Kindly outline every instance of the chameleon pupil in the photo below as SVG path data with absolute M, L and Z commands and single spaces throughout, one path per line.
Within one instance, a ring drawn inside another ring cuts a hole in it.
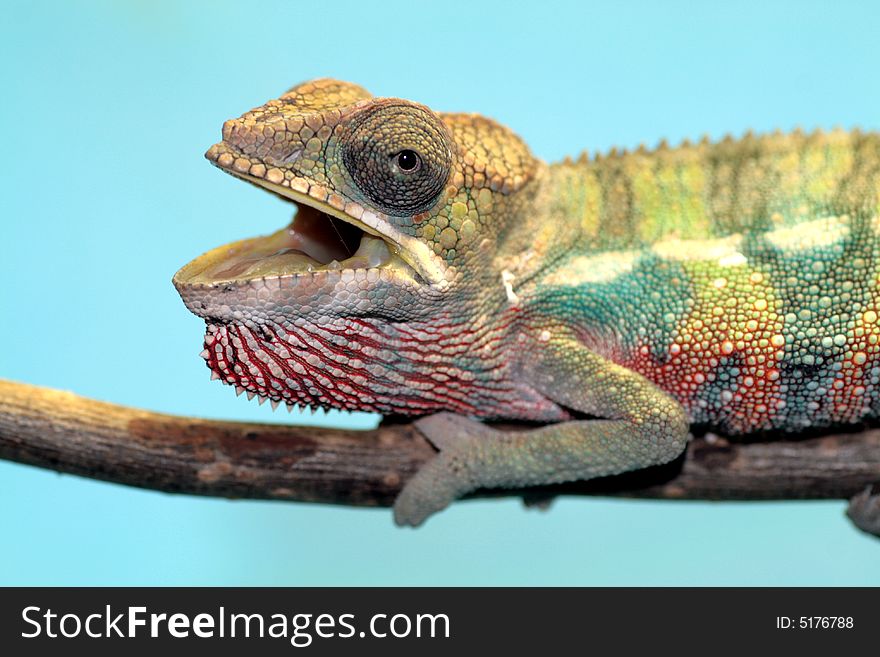
M 402 150 L 397 157 L 397 163 L 400 169 L 405 172 L 410 172 L 416 169 L 419 163 L 419 157 L 413 150 Z

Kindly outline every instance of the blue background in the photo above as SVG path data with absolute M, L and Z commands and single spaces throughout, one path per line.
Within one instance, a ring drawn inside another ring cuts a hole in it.
M 229 2 L 4 3 L 0 35 L 2 163 L 0 284 L 0 376 L 167 412 L 233 419 L 288 421 L 210 379 L 200 357 L 203 323 L 186 311 L 169 282 L 174 271 L 192 257 L 223 242 L 275 230 L 290 218 L 286 204 L 222 174 L 201 158 L 205 148 L 219 139 L 221 123 L 307 79 L 328 75 L 361 83 L 377 95 L 404 96 L 443 110 L 479 111 L 507 123 L 527 139 L 536 154 L 549 160 L 593 149 L 756 130 L 852 126 L 878 129 L 878 3 L 742 2 L 529 3 L 493 2 L 373 3 L 335 2 Z M 547 513 L 524 510 L 516 500 L 461 503 L 416 531 L 394 529 L 389 512 L 291 504 L 200 499 L 146 492 L 2 462 L 0 469 L 0 584 L 880 584 L 880 543 L 855 531 L 843 517 L 844 503 L 684 503 L 563 499 Z M 334 414 L 303 417 L 300 421 L 366 427 L 377 421 L 373 416 Z

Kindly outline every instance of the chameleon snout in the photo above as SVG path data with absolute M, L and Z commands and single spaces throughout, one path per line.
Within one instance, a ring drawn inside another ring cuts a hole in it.
M 280 117 L 255 121 L 242 118 L 228 120 L 223 124 L 222 135 L 223 141 L 211 147 L 205 155 L 208 160 L 216 160 L 217 151 L 226 150 L 233 159 L 232 164 L 234 169 L 241 173 L 248 173 L 252 167 L 256 167 L 258 175 L 272 167 L 285 168 L 298 160 L 305 150 L 306 143 L 297 134 L 291 133 L 284 118 Z M 313 150 L 320 147 L 313 143 L 311 146 Z

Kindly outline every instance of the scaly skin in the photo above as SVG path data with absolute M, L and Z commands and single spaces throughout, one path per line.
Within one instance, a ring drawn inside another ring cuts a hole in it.
M 581 159 L 547 167 L 508 129 L 477 115 L 441 114 L 405 100 L 373 98 L 358 86 L 328 79 L 307 83 L 223 126 L 223 140 L 206 154 L 218 167 L 295 201 L 300 209 L 293 229 L 215 249 L 187 265 L 174 278 L 187 307 L 207 320 L 205 359 L 216 377 L 244 392 L 281 403 L 428 416 L 418 422 L 440 453 L 408 482 L 394 506 L 397 523 L 414 525 L 474 488 L 535 485 L 608 475 L 670 461 L 683 451 L 692 422 L 733 433 L 772 429 L 788 431 L 873 417 L 880 403 L 880 301 L 877 224 L 880 183 L 880 136 L 841 132 L 754 137 Z M 513 433 L 492 429 L 478 419 L 531 420 L 542 426 Z

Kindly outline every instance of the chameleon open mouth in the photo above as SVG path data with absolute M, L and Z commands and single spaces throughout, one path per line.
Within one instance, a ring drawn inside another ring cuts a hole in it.
M 359 269 L 392 268 L 416 274 L 386 240 L 363 230 L 355 224 L 339 220 L 312 205 L 296 203 L 297 211 L 290 225 L 270 235 L 243 240 L 219 247 L 201 256 L 181 269 L 175 277 L 176 282 L 191 284 L 243 283 L 256 279 Z
M 206 155 L 217 166 L 226 172 L 293 202 L 297 209 L 292 224 L 270 235 L 242 240 L 213 249 L 183 267 L 173 278 L 177 286 L 196 285 L 242 284 L 258 279 L 291 276 L 318 276 L 323 273 L 370 269 L 393 269 L 397 277 L 419 284 L 435 284 L 443 280 L 444 273 L 435 256 L 425 243 L 396 229 L 384 217 L 354 204 L 341 204 L 324 189 L 297 178 L 270 180 L 264 168 L 259 176 L 235 167 L 237 160 L 226 143 L 220 143 L 211 148 Z

